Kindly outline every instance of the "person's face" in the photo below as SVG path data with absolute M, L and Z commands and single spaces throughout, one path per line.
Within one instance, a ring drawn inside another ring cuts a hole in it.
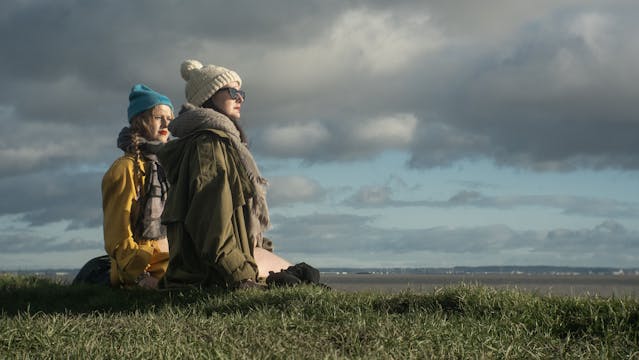
M 146 119 L 147 127 L 149 134 L 147 140 L 154 141 L 159 141 L 166 143 L 170 134 L 168 128 L 169 122 L 173 120 L 173 113 L 170 107 L 166 105 L 161 104 L 154 107 L 150 113 L 148 118 Z
M 213 96 L 213 102 L 217 109 L 221 112 L 226 115 L 230 118 L 234 120 L 239 120 L 241 115 L 241 107 L 244 101 L 244 97 L 238 93 L 236 93 L 232 90 L 240 90 L 239 82 L 233 82 L 228 84 L 224 87 L 217 91 Z M 231 97 L 231 92 L 235 93 L 235 98 Z

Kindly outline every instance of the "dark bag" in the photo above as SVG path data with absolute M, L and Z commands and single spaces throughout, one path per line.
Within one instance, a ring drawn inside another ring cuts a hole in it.
M 85 284 L 90 284 L 110 286 L 110 259 L 108 255 L 104 255 L 102 256 L 96 257 L 88 261 L 80 270 L 72 282 L 72 285 Z

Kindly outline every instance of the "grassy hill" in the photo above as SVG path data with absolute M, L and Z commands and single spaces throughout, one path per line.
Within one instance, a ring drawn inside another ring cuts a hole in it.
M 541 296 L 512 290 L 496 290 L 488 287 L 464 285 L 444 288 L 430 293 L 403 292 L 398 294 L 348 293 L 307 286 L 287 289 L 227 292 L 196 290 L 181 292 L 168 292 L 137 290 L 116 290 L 91 286 L 70 286 L 40 277 L 0 275 L 0 358 L 146 358 L 163 359 L 214 358 L 225 359 L 248 358 L 314 359 L 333 358 L 542 358 L 596 359 L 607 358 L 639 358 L 639 298 L 621 298 Z

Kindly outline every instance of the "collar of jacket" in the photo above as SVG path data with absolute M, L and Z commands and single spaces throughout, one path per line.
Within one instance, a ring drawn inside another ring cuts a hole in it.
M 202 130 L 213 129 L 220 130 L 228 134 L 230 138 L 235 138 L 234 141 L 240 141 L 240 133 L 232 120 L 225 115 L 212 109 L 197 107 L 189 103 L 185 103 L 182 108 L 179 115 L 170 123 L 168 128 L 173 135 L 180 138 L 185 137 L 197 131 Z
M 245 143 L 241 142 L 240 132 L 230 118 L 212 109 L 197 107 L 192 104 L 187 103 L 182 106 L 179 116 L 174 119 L 169 125 L 169 129 L 174 136 L 182 138 L 203 130 L 217 130 L 226 133 L 232 145 L 238 152 L 240 161 L 246 170 L 247 174 L 255 189 L 255 195 L 250 200 L 252 213 L 256 217 L 256 221 L 260 226 L 255 227 L 255 233 L 264 231 L 270 227 L 270 221 L 268 211 L 268 206 L 266 200 L 266 188 L 268 184 L 267 180 L 261 176 L 261 174 L 253 157 Z

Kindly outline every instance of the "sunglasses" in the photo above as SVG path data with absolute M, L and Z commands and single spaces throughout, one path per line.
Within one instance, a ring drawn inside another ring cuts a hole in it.
M 234 89 L 236 88 L 226 87 L 228 88 L 223 88 L 219 90 L 227 90 L 229 94 L 232 99 L 237 100 L 240 95 L 243 101 L 247 100 L 246 99 L 246 92 L 242 90 Z

